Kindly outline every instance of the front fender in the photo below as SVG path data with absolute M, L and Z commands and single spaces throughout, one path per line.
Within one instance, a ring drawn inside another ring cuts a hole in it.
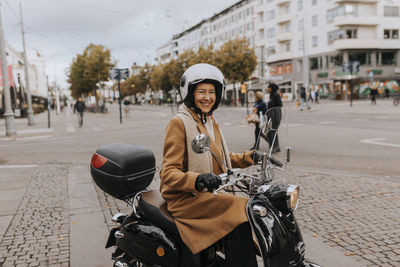
M 294 216 L 291 212 L 284 214 L 276 209 L 269 201 L 266 195 L 260 194 L 252 197 L 248 202 L 246 209 L 250 224 L 259 244 L 265 267 L 278 266 L 296 266 L 303 262 L 305 250 L 304 243 L 301 234 Z M 253 207 L 256 205 L 263 207 L 267 210 L 266 216 L 260 216 L 259 214 L 255 213 Z

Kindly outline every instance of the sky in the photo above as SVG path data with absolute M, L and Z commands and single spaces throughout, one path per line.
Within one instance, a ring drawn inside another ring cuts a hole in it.
M 117 61 L 117 68 L 130 68 L 134 62 L 142 66 L 146 62 L 155 63 L 156 49 L 170 40 L 172 36 L 227 8 L 240 0 L 149 0 L 145 1 L 135 0 L 0 0 L 1 6 L 1 17 L 6 41 L 18 51 L 23 51 L 22 42 L 19 5 L 21 4 L 25 35 L 26 47 L 36 49 L 42 52 L 46 60 L 46 72 L 50 83 L 57 82 L 62 88 L 68 88 L 67 77 L 66 73 L 73 59 L 77 54 L 81 54 L 89 43 L 100 44 L 111 50 L 112 61 Z

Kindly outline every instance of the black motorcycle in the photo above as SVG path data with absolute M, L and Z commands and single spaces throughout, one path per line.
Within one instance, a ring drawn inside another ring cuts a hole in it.
M 143 146 L 130 144 L 115 143 L 100 147 L 92 157 L 91 166 L 91 174 L 96 184 L 104 191 L 112 196 L 125 201 L 132 206 L 132 213 L 128 215 L 119 213 L 114 215 L 112 220 L 118 224 L 110 232 L 106 248 L 115 246 L 115 250 L 112 256 L 115 267 L 145 266 L 176 267 L 226 266 L 223 253 L 223 246 L 219 242 L 203 251 L 197 254 L 192 254 L 182 240 L 172 217 L 167 210 L 165 202 L 158 191 L 146 189 L 150 184 L 156 171 L 155 164 L 155 158 L 151 150 Z M 305 260 L 305 246 L 297 223 L 293 214 L 298 205 L 299 187 L 294 185 L 273 183 L 275 169 L 282 170 L 283 165 L 280 160 L 272 156 L 270 150 L 270 154 L 264 153 L 258 169 L 253 174 L 246 173 L 241 169 L 229 170 L 220 176 L 223 184 L 213 192 L 217 194 L 223 190 L 227 192 L 245 194 L 250 198 L 247 205 L 247 213 L 252 230 L 257 240 L 256 249 L 259 266 L 302 266 L 319 267 Z M 193 139 L 192 148 L 196 153 L 213 153 L 209 148 L 210 139 L 205 135 L 200 134 Z M 264 115 L 262 128 L 263 132 L 275 131 L 273 141 L 277 140 L 278 130 L 272 128 L 271 116 Z M 290 158 L 290 150 L 288 147 L 286 155 L 287 163 Z

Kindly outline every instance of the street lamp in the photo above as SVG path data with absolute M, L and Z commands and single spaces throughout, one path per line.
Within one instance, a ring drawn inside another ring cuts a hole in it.
M 3 88 L 5 100 L 5 111 L 4 113 L 6 129 L 6 136 L 15 136 L 16 132 L 14 122 L 14 114 L 11 107 L 11 100 L 9 88 L 8 72 L 7 65 L 5 46 L 4 35 L 2 24 L 1 13 L 1 2 L 0 4 L 0 50 L 1 64 L 3 80 Z

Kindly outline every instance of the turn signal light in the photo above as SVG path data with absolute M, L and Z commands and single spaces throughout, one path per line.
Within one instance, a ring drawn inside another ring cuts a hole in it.
M 97 169 L 98 168 L 102 167 L 108 160 L 108 159 L 96 153 L 94 153 L 91 160 L 91 166 Z
M 159 246 L 156 251 L 157 255 L 161 257 L 165 255 L 165 251 L 163 247 Z

